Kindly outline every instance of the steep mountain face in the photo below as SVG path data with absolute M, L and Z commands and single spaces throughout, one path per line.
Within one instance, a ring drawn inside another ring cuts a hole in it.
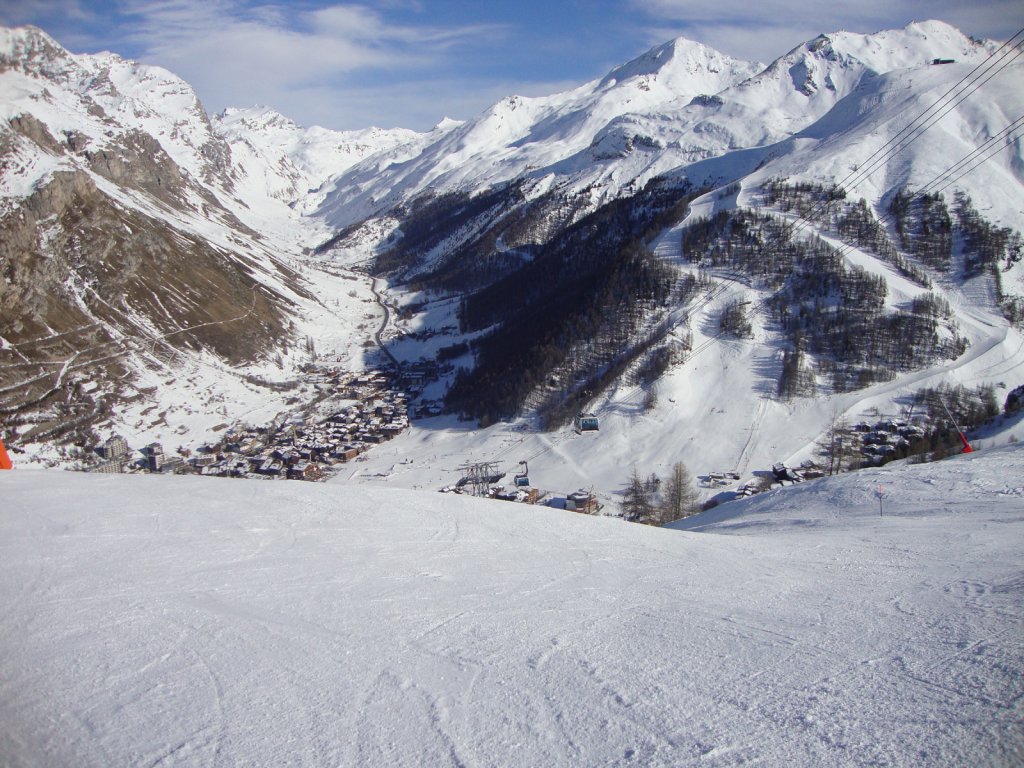
M 163 70 L 127 62 L 114 55 L 73 56 L 36 28 L 0 30 L 0 273 L 0 357 L 4 370 L 0 401 L 5 423 L 20 429 L 27 440 L 43 437 L 87 442 L 91 426 L 109 416 L 115 402 L 138 397 L 139 374 L 148 369 L 181 367 L 180 355 L 211 356 L 228 366 L 264 364 L 287 342 L 293 317 L 316 301 L 304 280 L 279 257 L 275 244 L 253 228 L 258 212 L 238 201 L 231 146 L 216 133 L 190 86 Z
M 0 30 L 0 70 L 4 75 L 4 109 L 9 117 L 19 110 L 28 111 L 60 138 L 75 136 L 81 151 L 91 144 L 98 148 L 132 131 L 149 134 L 176 164 L 195 178 L 229 185 L 229 155 L 213 135 L 206 113 L 189 85 L 165 70 L 124 60 L 113 54 L 78 56 L 70 54 L 39 29 L 26 28 Z

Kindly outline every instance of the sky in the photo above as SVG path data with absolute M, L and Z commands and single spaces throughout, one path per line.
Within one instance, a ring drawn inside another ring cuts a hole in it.
M 946 20 L 972 36 L 1007 40 L 1024 24 L 1024 5 L 1018 0 L 991 0 L 973 6 L 958 0 L 863 0 L 853 3 L 783 0 L 534 0 L 479 2 L 475 0 L 380 0 L 370 3 L 306 0 L 287 2 L 247 0 L 0 0 L 0 25 L 38 25 L 73 53 L 110 52 L 167 68 L 194 86 L 208 111 L 259 104 L 270 106 L 301 124 L 348 130 L 368 127 L 430 129 L 443 118 L 470 119 L 506 95 L 541 96 L 576 87 L 674 37 L 685 36 L 741 59 L 768 62 L 820 33 L 841 30 L 868 33 L 931 18 Z

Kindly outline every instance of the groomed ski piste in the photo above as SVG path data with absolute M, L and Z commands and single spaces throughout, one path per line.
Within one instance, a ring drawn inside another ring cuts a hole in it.
M 209 479 L 11 471 L 0 473 L 0 659 L 0 762 L 14 766 L 206 765 L 487 766 L 643 765 L 1012 765 L 1024 762 L 1024 449 L 1012 445 L 925 465 L 889 465 L 782 489 L 712 510 L 667 530 L 560 511 L 423 492 L 333 484 L 227 482 Z

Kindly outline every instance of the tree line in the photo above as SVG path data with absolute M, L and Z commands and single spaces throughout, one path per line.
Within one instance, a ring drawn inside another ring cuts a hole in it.
M 696 220 L 682 232 L 683 257 L 696 266 L 741 273 L 771 295 L 763 302 L 788 342 L 778 387 L 779 395 L 792 396 L 812 391 L 815 377 L 824 377 L 836 391 L 847 391 L 892 378 L 896 372 L 918 368 L 940 359 L 956 357 L 964 351 L 967 341 L 954 332 L 951 308 L 939 298 L 928 293 L 902 308 L 889 309 L 885 304 L 887 288 L 884 278 L 855 265 L 847 265 L 838 250 L 815 235 L 799 237 L 790 223 L 771 213 L 739 209 Z M 827 195 L 838 215 L 860 210 L 859 206 L 849 207 L 837 194 Z M 734 307 L 725 318 L 728 328 L 739 317 Z
M 449 408 L 486 424 L 514 414 L 530 402 L 549 428 L 567 422 L 599 391 L 664 339 L 665 329 L 659 321 L 670 305 L 699 291 L 700 281 L 655 257 L 645 244 L 668 224 L 681 218 L 694 193 L 685 187 L 656 180 L 632 197 L 617 199 L 580 218 L 547 243 L 537 246 L 533 258 L 509 274 L 465 297 L 458 313 L 463 333 L 485 332 L 473 342 L 475 368 L 460 371 L 445 400 Z

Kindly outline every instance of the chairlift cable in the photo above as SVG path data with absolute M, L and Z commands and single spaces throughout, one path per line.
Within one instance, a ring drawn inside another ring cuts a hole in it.
M 943 186 L 937 189 L 935 193 L 940 193 L 950 186 L 958 181 L 964 176 L 969 174 L 975 170 L 997 154 L 1005 147 L 1002 146 L 997 146 L 990 148 L 990 153 L 983 157 L 978 158 L 974 164 L 946 182 Z M 1024 134 L 1024 132 L 1014 137 L 1009 137 L 1013 140 L 1020 139 Z
M 997 143 L 1008 137 L 1015 129 L 1024 123 L 1023 115 L 1001 131 L 993 136 L 970 152 L 954 165 L 948 168 L 918 189 L 914 197 L 922 196 L 930 193 L 932 187 L 941 183 L 944 178 L 950 174 L 959 171 L 962 166 L 972 161 L 974 157 L 990 149 L 992 145 Z
M 938 183 L 943 184 L 930 190 L 924 188 L 913 194 L 908 202 L 913 202 L 922 199 L 929 194 L 939 194 L 965 176 L 970 174 L 1005 148 L 1005 144 L 998 143 L 992 144 L 1003 138 L 1014 140 L 1024 137 L 1024 133 L 1012 137 L 1012 132 L 1024 126 L 1024 115 L 1007 128 L 964 157 L 954 165 L 944 171 L 930 181 L 926 187 Z M 860 246 L 845 242 L 837 250 L 838 257 L 843 258 Z M 949 172 L 955 168 L 959 168 L 959 173 L 947 179 Z M 884 213 L 878 217 L 883 220 L 890 218 L 890 214 Z M 965 161 L 972 163 L 967 168 L 962 167 Z
M 962 103 L 991 79 L 1011 65 L 1013 61 L 1024 53 L 1024 39 L 1009 50 L 1016 52 L 1010 58 L 993 71 L 980 73 L 986 78 L 977 83 L 970 83 L 964 92 L 953 94 L 951 103 L 941 104 L 958 85 L 945 94 L 931 107 L 915 119 L 860 165 L 857 171 L 847 176 L 838 186 L 842 186 L 853 178 L 852 186 L 864 180 L 876 170 L 890 157 L 918 140 L 920 136 L 947 114 Z M 881 154 L 881 149 L 895 141 L 895 145 Z M 923 117 L 935 109 L 942 110 L 926 118 Z M 924 125 L 914 125 L 924 118 Z M 909 135 L 903 138 L 898 138 L 909 130 Z M 989 59 L 986 64 L 993 60 Z
M 980 63 L 940 97 L 928 108 L 880 147 L 853 171 L 837 183 L 834 187 L 841 188 L 848 184 L 852 186 L 864 180 L 892 155 L 907 148 L 942 117 L 995 76 L 1004 70 L 1023 52 L 1024 40 L 1009 45 L 1024 33 L 1023 27 L 987 59 Z M 811 224 L 812 219 L 829 204 L 818 201 L 808 213 L 799 215 L 786 236 L 790 239 L 801 230 Z M 965 86 L 966 92 L 956 93 L 960 86 L 973 78 L 978 79 L 986 77 L 981 83 L 972 82 Z M 941 114 L 925 117 L 935 109 L 943 110 Z M 942 103 L 950 98 L 959 100 L 952 104 Z M 997 64 L 1001 65 L 992 72 L 985 71 Z M 909 137 L 899 138 L 909 131 L 913 134 Z M 1002 60 L 1014 52 L 1008 62 Z M 923 120 L 927 123 L 922 126 L 916 124 Z

